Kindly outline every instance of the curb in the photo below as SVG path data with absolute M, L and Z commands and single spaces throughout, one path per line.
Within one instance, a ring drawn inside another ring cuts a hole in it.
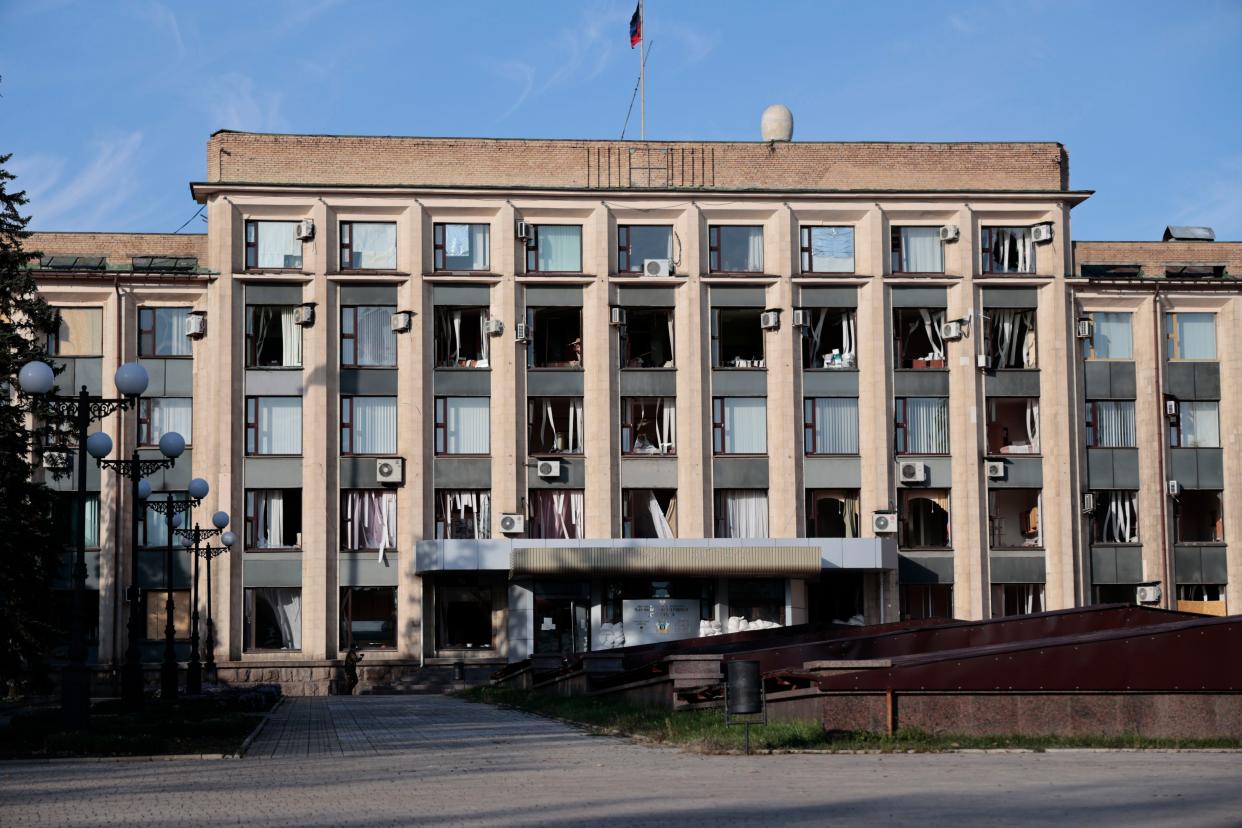
M 241 744 L 235 753 L 221 758 L 234 758 L 239 759 L 244 758 L 252 744 L 264 729 L 272 716 L 284 705 L 286 697 L 282 695 L 271 709 L 265 713 L 257 725 Z

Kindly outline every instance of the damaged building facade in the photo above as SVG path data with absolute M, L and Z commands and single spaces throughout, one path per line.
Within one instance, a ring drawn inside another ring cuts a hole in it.
M 242 680 L 266 670 L 309 693 L 326 691 L 333 666 L 352 644 L 398 672 L 463 661 L 485 666 L 523 658 L 811 621 L 866 623 L 930 617 L 987 618 L 1119 600 L 1221 612 L 1242 606 L 1241 555 L 1224 530 L 1242 522 L 1239 462 L 1237 307 L 1242 245 L 1200 241 L 1070 244 L 1070 210 L 1090 194 L 1069 189 L 1068 154 L 1058 143 L 619 142 L 294 136 L 218 132 L 208 142 L 206 179 L 191 185 L 208 218 L 206 235 L 35 234 L 41 289 L 62 317 L 48 354 L 65 368 L 60 385 L 111 396 L 114 366 L 138 358 L 153 377 L 141 406 L 102 423 L 121 451 L 151 452 L 164 430 L 182 431 L 191 446 L 176 466 L 151 480 L 157 497 L 183 491 L 191 475 L 207 478 L 214 492 L 203 510 L 227 509 L 242 540 L 215 564 L 213 602 L 220 678 Z M 88 541 L 96 660 L 107 667 L 122 657 L 132 503 L 113 474 L 92 467 Z M 160 651 L 164 541 L 154 519 L 138 545 L 153 660 Z M 179 613 L 189 600 L 186 558 L 172 577 Z

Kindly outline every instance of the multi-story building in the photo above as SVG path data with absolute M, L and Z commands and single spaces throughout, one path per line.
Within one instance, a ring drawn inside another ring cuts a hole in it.
M 1137 597 L 1131 585 L 1166 584 L 1163 600 L 1242 601 L 1225 575 L 1242 564 L 1201 510 L 1238 515 L 1237 445 L 1207 448 L 1208 402 L 1219 402 L 1218 438 L 1237 432 L 1226 393 L 1241 363 L 1230 351 L 1236 293 L 1229 278 L 1095 274 L 1093 263 L 1182 265 L 1206 255 L 1238 274 L 1238 245 L 1081 245 L 1074 270 L 1068 215 L 1090 193 L 1069 189 L 1068 154 L 1058 143 L 591 142 L 218 134 L 208 142 L 207 180 L 191 185 L 209 220 L 206 236 L 36 234 L 42 288 L 65 322 L 49 349 L 79 383 L 107 395 L 113 365 L 141 358 L 154 379 L 140 410 L 104 423 L 122 450 L 153 445 L 164 430 L 189 431 L 191 451 L 152 485 L 169 493 L 202 475 L 215 489 L 206 509 L 227 508 L 244 543 L 216 563 L 217 659 L 227 671 L 280 666 L 316 687 L 351 643 L 374 649 L 367 663 L 485 662 L 810 620 L 869 622 L 936 616 L 985 617 Z M 92 486 L 102 492 L 95 522 L 100 662 L 120 657 L 130 503 L 115 479 L 92 470 Z M 1164 396 L 1138 390 L 1163 387 L 1180 408 L 1166 450 Z M 1190 312 L 1217 314 L 1217 350 L 1204 357 L 1204 323 Z M 142 562 L 146 588 L 163 585 L 161 558 Z M 190 315 L 205 317 L 205 333 L 186 336 Z M 1180 352 L 1163 359 L 1166 323 Z M 1079 339 L 1080 316 L 1095 321 L 1090 338 Z M 1120 312 L 1133 334 L 1122 356 Z

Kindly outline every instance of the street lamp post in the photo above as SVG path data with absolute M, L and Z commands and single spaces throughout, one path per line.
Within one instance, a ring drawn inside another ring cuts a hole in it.
M 214 621 L 212 610 L 212 571 L 211 562 L 216 556 L 229 552 L 231 547 L 235 545 L 237 538 L 234 532 L 226 531 L 221 535 L 222 547 L 205 547 L 203 551 L 206 559 L 207 587 L 207 626 L 206 659 L 205 670 L 208 676 L 213 675 L 215 670 L 215 658 L 214 654 L 215 646 Z
M 191 646 L 190 659 L 187 669 L 186 695 L 199 695 L 202 691 L 203 666 L 200 653 L 199 616 L 199 557 L 210 553 L 212 547 L 203 543 L 222 533 L 229 523 L 229 517 L 226 512 L 218 511 L 212 517 L 213 527 L 204 529 L 196 523 L 192 529 L 182 529 L 178 531 L 184 545 L 192 546 L 193 556 L 193 569 L 191 611 Z M 208 588 L 208 601 L 210 601 L 210 582 Z
M 87 493 L 86 465 L 89 441 L 87 431 L 91 423 L 118 411 L 132 408 L 149 383 L 146 371 L 138 363 L 128 363 L 118 367 L 114 383 L 123 396 L 118 399 L 92 399 L 85 384 L 75 398 L 51 395 L 55 381 L 54 370 L 46 363 L 38 360 L 25 364 L 19 371 L 18 383 L 25 394 L 45 397 L 50 408 L 61 416 L 73 419 L 77 444 L 76 547 L 72 573 L 72 595 L 67 663 L 61 674 L 62 711 L 69 727 L 82 728 L 88 724 L 90 712 L 90 678 L 86 663 L 85 620 L 85 595 L 87 571 L 85 558 Z M 112 440 L 101 434 L 107 440 L 110 451 Z M 103 447 L 96 439 L 96 450 Z

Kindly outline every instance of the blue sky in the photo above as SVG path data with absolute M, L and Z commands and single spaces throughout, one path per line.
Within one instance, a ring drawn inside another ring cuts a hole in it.
M 325 0 L 251 0 L 247 2 L 0 0 L 0 149 L 30 195 L 34 229 L 173 231 L 195 212 L 186 182 L 203 178 L 206 139 L 214 129 L 321 133 L 592 138 L 619 137 L 638 68 L 626 31 L 633 0 L 420 3 Z M 769 102 L 785 102 L 795 113 L 795 140 L 1059 140 L 1071 152 L 1071 186 L 1098 192 L 1073 214 L 1077 239 L 1157 239 L 1166 223 L 1212 224 L 1219 238 L 1242 240 L 1242 2 L 1100 2 L 860 3 L 711 0 L 648 0 L 648 138 L 757 139 L 759 114 Z

